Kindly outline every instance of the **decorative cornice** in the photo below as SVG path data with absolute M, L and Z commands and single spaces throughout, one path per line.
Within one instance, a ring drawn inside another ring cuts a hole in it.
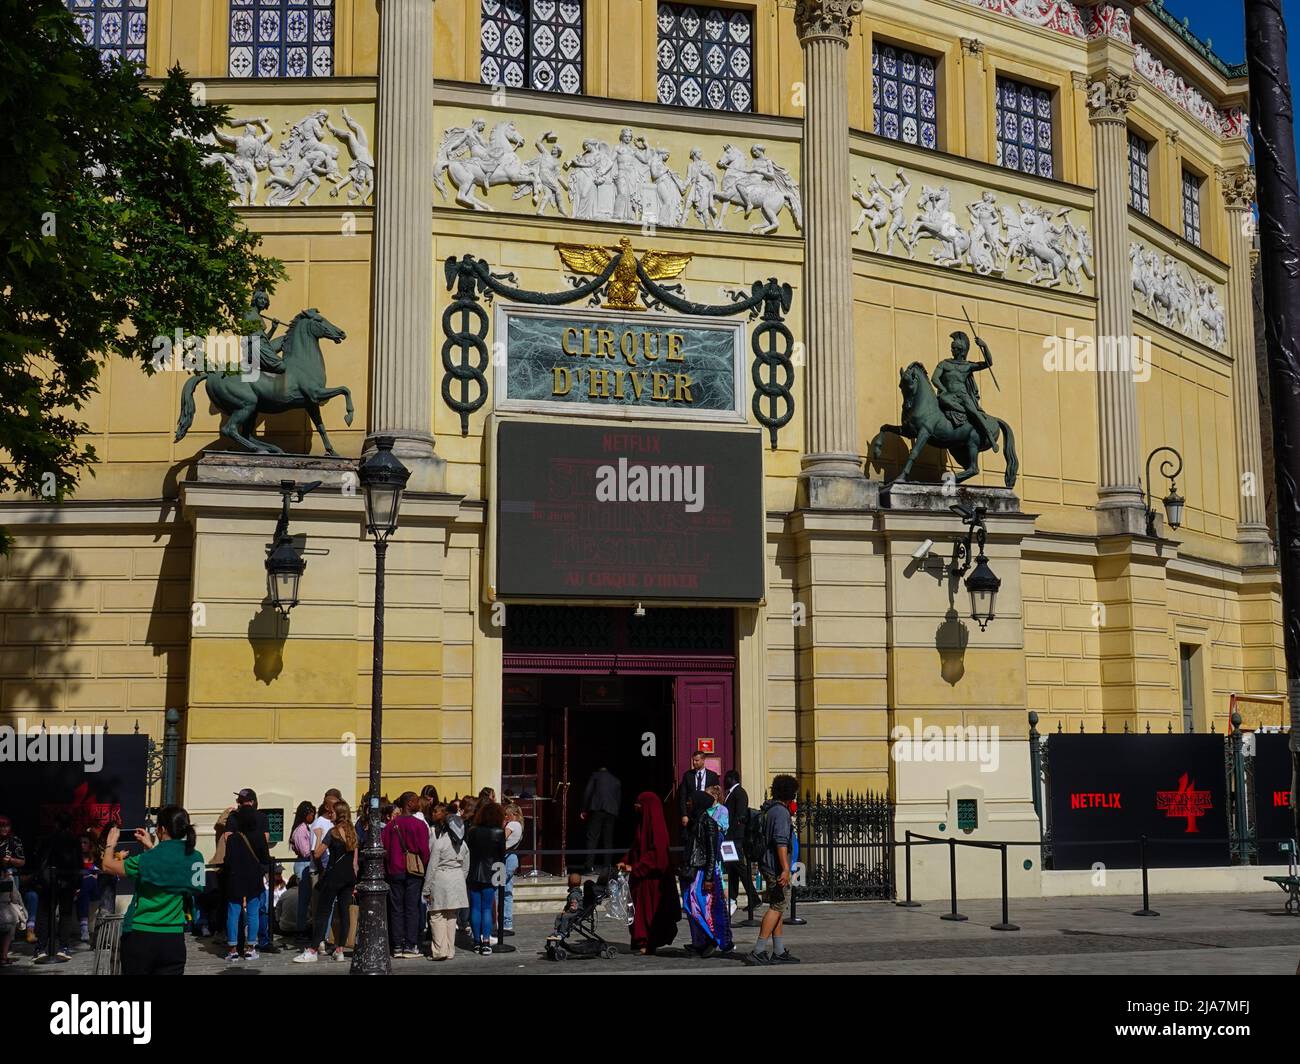
M 1160 93 L 1220 138 L 1245 137 L 1249 119 L 1239 107 L 1220 109 L 1197 88 L 1164 64 L 1142 42 L 1137 42 L 1134 69 Z
M 816 37 L 832 37 L 846 42 L 852 30 L 854 18 L 862 12 L 864 0 L 796 0 L 794 15 L 796 30 L 801 41 Z
M 1256 191 L 1256 181 L 1253 167 L 1243 166 L 1229 170 L 1219 170 L 1217 174 L 1226 207 L 1230 210 L 1249 210 L 1254 202 Z
M 1129 75 L 1122 75 L 1107 70 L 1102 78 L 1089 84 L 1087 103 L 1092 121 L 1125 121 L 1129 109 L 1138 97 L 1138 89 Z
M 1180 20 L 1163 7 L 1163 0 L 1155 0 L 1146 9 L 1151 15 L 1226 78 L 1246 77 L 1246 64 L 1229 65 L 1212 51 L 1210 39 L 1203 41 L 1190 31 L 1190 22 L 1186 19 Z

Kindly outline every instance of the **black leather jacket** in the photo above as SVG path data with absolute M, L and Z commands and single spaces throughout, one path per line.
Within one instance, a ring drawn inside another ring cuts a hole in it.
M 717 822 L 707 813 L 702 813 L 697 819 L 693 827 L 686 850 L 687 866 L 693 870 L 704 870 L 706 882 L 711 880 L 716 870 L 716 865 L 720 858 L 720 832 Z
M 467 874 L 467 884 L 480 888 L 493 885 L 494 866 L 504 863 L 506 854 L 505 845 L 505 831 L 501 828 L 485 828 L 476 826 L 468 828 L 465 840 L 470 852 L 469 866 Z

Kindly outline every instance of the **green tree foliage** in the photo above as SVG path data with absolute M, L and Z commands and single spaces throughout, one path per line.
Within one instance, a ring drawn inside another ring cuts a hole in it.
M 0 266 L 0 491 L 61 498 L 75 490 L 81 472 L 97 460 L 77 413 L 97 389 L 97 379 L 107 357 L 137 360 L 141 373 L 152 372 L 155 337 L 245 331 L 240 319 L 256 286 L 271 288 L 285 273 L 280 261 L 259 255 L 260 237 L 247 231 L 235 208 L 228 176 L 220 165 L 204 165 L 212 132 L 227 119 L 226 108 L 204 104 L 201 92 L 175 67 L 161 83 L 141 84 L 139 71 L 114 61 L 107 64 L 85 42 L 62 0 L 0 0 Z M 8 547 L 0 531 L 0 553 Z

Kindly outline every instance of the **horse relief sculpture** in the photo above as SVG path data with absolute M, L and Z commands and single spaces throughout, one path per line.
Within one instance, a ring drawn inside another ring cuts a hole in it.
M 256 416 L 303 408 L 308 414 L 329 455 L 337 455 L 322 422 L 320 406 L 337 395 L 344 395 L 346 405 L 345 424 L 351 425 L 354 415 L 353 401 L 348 387 L 327 387 L 325 366 L 319 343 L 324 338 L 339 344 L 347 335 L 315 309 L 304 309 L 290 322 L 281 336 L 274 335 L 282 322 L 262 315 L 269 304 L 265 293 L 259 290 L 253 296 L 253 306 L 245 316 L 253 330 L 244 337 L 250 348 L 247 373 L 223 369 L 209 369 L 197 372 L 184 385 L 175 442 L 185 438 L 195 415 L 194 391 L 200 382 L 205 382 L 209 399 L 225 416 L 220 433 L 250 451 L 265 453 L 284 453 L 280 447 L 251 436 Z
M 562 162 L 564 151 L 552 129 L 533 140 L 534 157 L 524 160 L 518 153 L 528 142 L 512 120 L 498 122 L 488 131 L 486 119 L 475 117 L 468 126 L 445 129 L 435 159 L 433 183 L 440 197 L 481 212 L 495 210 L 482 196 L 500 184 L 512 186 L 512 200 L 529 198 L 538 216 L 550 210 L 565 217 L 678 228 L 696 224 L 706 229 L 722 230 L 729 208 L 738 208 L 747 220 L 756 209 L 762 218 L 749 228 L 756 235 L 779 231 L 782 211 L 788 212 L 796 228 L 802 228 L 802 207 L 799 186 L 787 169 L 769 158 L 764 144 L 753 144 L 747 153 L 728 143 L 713 166 L 699 147 L 690 149 L 684 174 L 677 169 L 669 149 L 650 145 L 645 137 L 625 126 L 613 144 L 591 137 L 582 142 L 580 153 Z
M 852 230 L 854 236 L 866 228 L 874 251 L 894 255 L 895 238 L 911 260 L 922 242 L 932 242 L 931 259 L 937 265 L 952 268 L 970 267 L 977 275 L 1021 279 L 1020 274 L 1029 273 L 1028 282 L 1053 288 L 1065 283 L 1081 293 L 1084 280 L 1094 281 L 1094 250 L 1088 229 L 1074 220 L 1071 208 L 1054 209 L 1019 200 L 1015 207 L 999 203 L 995 193 L 985 190 L 977 201 L 965 204 L 963 212 L 953 207 L 951 190 L 946 186 L 922 185 L 909 222 L 907 201 L 914 185 L 900 167 L 893 184 L 886 188 L 873 170 L 866 190 L 855 177 L 851 197 L 861 208 Z
M 208 142 L 210 150 L 203 162 L 222 166 L 228 174 L 240 206 L 258 206 L 259 185 L 266 191 L 266 206 L 308 205 L 323 183 L 329 185 L 330 197 L 336 197 L 346 188 L 349 204 L 364 204 L 373 197 L 375 164 L 365 129 L 344 107 L 341 111 L 343 126 L 333 124 L 326 109 L 315 110 L 289 127 L 279 146 L 271 146 L 274 133 L 267 117 L 251 116 L 232 120 L 231 127 L 243 127 L 241 132 L 227 133 L 217 130 Z M 348 148 L 349 161 L 346 174 L 340 169 L 340 148 L 325 138 L 327 134 Z
M 1193 274 L 1167 253 L 1161 258 L 1158 252 L 1136 241 L 1131 241 L 1129 250 L 1132 284 L 1136 309 L 1168 327 L 1220 351 L 1226 347 L 1226 318 L 1217 286 Z
M 992 377 L 993 359 L 987 344 L 976 335 L 975 342 L 985 359 L 974 363 L 967 358 L 971 342 L 964 331 L 951 333 L 951 354 L 928 377 L 922 363 L 914 362 L 900 371 L 900 388 L 903 398 L 901 425 L 882 425 L 870 448 L 871 461 L 880 462 L 885 434 L 893 434 L 912 441 L 909 453 L 898 475 L 887 483 L 906 482 L 916 460 L 927 444 L 946 450 L 963 467 L 955 475 L 955 482 L 962 482 L 979 474 L 979 453 L 999 450 L 999 436 L 1005 445 L 1005 486 L 1013 488 L 1020 468 L 1012 430 L 1007 423 L 984 412 L 975 374 L 987 370 Z

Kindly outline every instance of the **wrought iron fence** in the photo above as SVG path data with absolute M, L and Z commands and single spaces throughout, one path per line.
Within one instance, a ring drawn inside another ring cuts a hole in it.
M 831 795 L 828 791 L 825 796 L 806 794 L 798 805 L 795 817 L 795 829 L 799 843 L 799 861 L 804 865 L 804 882 L 797 889 L 797 897 L 803 901 L 840 901 L 882 899 L 891 900 L 895 897 L 893 808 L 887 796 L 873 793 Z

